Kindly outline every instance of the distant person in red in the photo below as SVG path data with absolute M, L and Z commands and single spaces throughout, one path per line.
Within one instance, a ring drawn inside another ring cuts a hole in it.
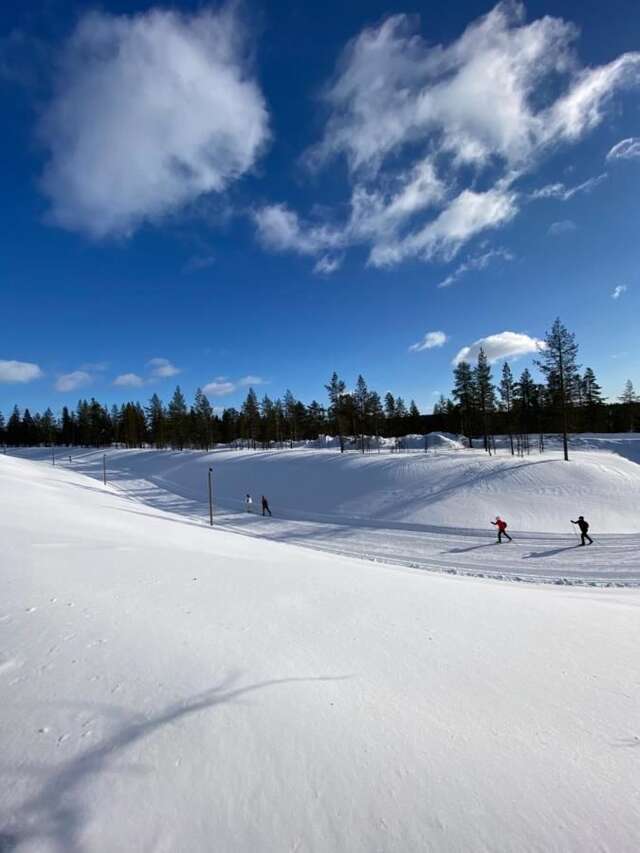
M 503 534 L 511 543 L 513 541 L 509 534 L 506 532 L 507 524 L 504 520 L 497 516 L 495 521 L 490 522 L 497 527 L 498 538 L 497 540 L 498 544 L 502 544 L 502 538 Z
M 581 546 L 585 546 L 585 539 L 588 539 L 589 544 L 593 544 L 593 540 L 588 533 L 589 528 L 589 524 L 581 514 L 576 521 L 571 520 L 571 524 L 577 524 L 580 530 L 581 534 Z
M 263 494 L 261 498 L 262 514 L 264 517 L 267 512 L 271 518 L 272 514 L 267 499 Z

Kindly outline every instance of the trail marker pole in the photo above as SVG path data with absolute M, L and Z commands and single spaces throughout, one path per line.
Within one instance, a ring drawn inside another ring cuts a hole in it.
M 106 467 L 106 453 L 104 453 L 103 456 L 103 483 L 106 487 L 107 482 Z
M 212 480 L 212 469 L 213 468 L 209 467 L 208 472 L 208 488 L 209 506 L 210 526 L 213 526 L 213 503 Z
M 52 465 L 55 466 L 55 450 L 53 446 L 52 447 Z

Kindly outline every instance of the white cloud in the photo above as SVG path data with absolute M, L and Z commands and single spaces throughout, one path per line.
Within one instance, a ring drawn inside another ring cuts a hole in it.
M 617 301 L 623 293 L 627 291 L 627 285 L 617 285 L 611 294 L 611 298 Z
M 621 141 L 611 148 L 607 155 L 607 160 L 622 159 L 634 159 L 640 157 L 640 138 L 628 138 Z
M 530 196 L 533 200 L 548 198 L 558 199 L 562 201 L 568 201 L 577 194 L 582 192 L 589 193 L 605 180 L 609 177 L 606 172 L 589 179 L 578 185 L 573 187 L 567 187 L 562 183 L 558 183 L 550 184 L 533 191 Z
M 552 236 L 559 236 L 576 231 L 578 226 L 571 220 L 554 221 L 548 228 L 548 234 Z
M 31 363 L 12 360 L 0 360 L 0 383 L 26 383 L 42 377 L 43 373 L 41 369 L 38 365 Z
M 225 396 L 231 394 L 236 390 L 236 386 L 234 383 L 227 381 L 214 381 L 205 385 L 202 390 L 206 394 L 210 396 Z
M 422 340 L 410 346 L 408 351 L 415 352 L 420 352 L 434 348 L 438 348 L 444 345 L 448 339 L 446 334 L 441 331 L 430 331 L 432 332 L 427 332 Z
M 151 377 L 156 378 L 166 378 L 174 376 L 180 373 L 181 369 L 174 366 L 167 358 L 153 358 L 147 362 L 146 366 L 151 372 Z
M 466 261 L 461 264 L 450 274 L 438 284 L 438 288 L 445 288 L 450 286 L 456 282 L 460 277 L 473 270 L 482 270 L 495 260 L 513 261 L 514 255 L 509 251 L 502 248 L 498 248 L 485 251 L 478 255 L 469 257 Z
M 87 385 L 91 382 L 93 378 L 90 373 L 84 370 L 77 370 L 66 374 L 60 375 L 55 382 L 55 389 L 61 392 L 68 392 Z
M 342 266 L 343 256 L 336 256 L 324 255 L 319 258 L 313 269 L 314 273 L 325 275 L 329 275 L 337 271 Z
M 490 363 L 506 358 L 514 359 L 528 354 L 537 353 L 546 346 L 544 341 L 525 334 L 505 331 L 476 340 L 472 345 L 464 347 L 457 353 L 452 362 L 455 366 L 462 361 L 475 361 L 481 348 L 483 349 Z
M 52 98 L 41 120 L 40 137 L 50 154 L 41 185 L 51 201 L 51 220 L 62 227 L 87 232 L 95 237 L 128 234 L 145 221 L 155 221 L 206 193 L 219 193 L 253 166 L 269 136 L 267 108 L 247 62 L 243 29 L 231 5 L 217 12 L 206 8 L 193 15 L 158 9 L 130 16 L 91 12 L 84 15 L 64 48 Z
M 301 225 L 298 215 L 283 204 L 265 206 L 254 211 L 253 215 L 261 242 L 268 248 L 278 251 L 292 251 L 302 254 L 312 255 L 325 250 L 339 247 L 343 245 L 345 240 L 344 235 L 328 226 L 318 226 L 306 223 Z
M 266 380 L 260 376 L 254 375 L 248 375 L 239 379 L 237 383 L 240 387 L 254 386 L 266 384 Z
M 413 258 L 427 261 L 451 259 L 467 241 L 483 231 L 504 226 L 518 214 L 520 206 L 515 184 L 558 146 L 574 144 L 603 120 L 608 102 L 621 87 L 640 84 L 640 53 L 626 53 L 605 66 L 582 69 L 573 48 L 579 32 L 571 23 L 549 15 L 527 23 L 521 2 L 501 2 L 448 45 L 428 43 L 417 30 L 417 16 L 395 15 L 363 31 L 346 46 L 323 96 L 329 114 L 321 140 L 305 154 L 305 162 L 318 171 L 339 155 L 345 158 L 349 172 L 349 215 L 328 212 L 320 222 L 307 223 L 288 207 L 271 204 L 257 220 L 260 237 L 269 248 L 317 256 L 358 244 L 369 245 L 369 264 L 388 267 Z M 605 178 L 600 176 L 571 189 L 557 183 L 549 196 L 570 198 L 578 192 L 587 192 Z
M 113 385 L 123 387 L 140 387 L 145 384 L 144 379 L 140 376 L 134 373 L 126 373 L 118 376 L 113 380 Z

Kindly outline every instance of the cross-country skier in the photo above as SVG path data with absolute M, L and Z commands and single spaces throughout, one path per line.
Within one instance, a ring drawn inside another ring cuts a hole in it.
M 497 516 L 495 521 L 490 522 L 497 527 L 498 540 L 497 538 L 498 545 L 502 543 L 502 536 L 504 535 L 511 542 L 513 541 L 509 534 L 506 532 L 507 524 L 500 516 Z
M 261 498 L 262 514 L 264 517 L 267 512 L 271 518 L 272 514 L 267 499 L 263 494 Z
M 580 530 L 581 534 L 581 546 L 585 546 L 585 539 L 589 540 L 589 544 L 593 544 L 593 540 L 588 533 L 589 528 L 589 524 L 581 514 L 576 521 L 571 520 L 571 524 L 577 524 Z
M 246 512 L 250 513 L 251 511 L 251 507 L 253 502 L 250 494 L 248 493 L 247 492 L 245 499 L 245 504 Z

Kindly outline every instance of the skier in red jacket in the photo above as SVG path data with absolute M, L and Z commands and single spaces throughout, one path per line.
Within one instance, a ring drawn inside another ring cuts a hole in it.
M 500 516 L 497 516 L 495 521 L 490 522 L 497 527 L 498 538 L 497 540 L 498 544 L 502 544 L 502 538 L 503 534 L 511 543 L 513 541 L 509 534 L 506 532 L 507 524 Z

